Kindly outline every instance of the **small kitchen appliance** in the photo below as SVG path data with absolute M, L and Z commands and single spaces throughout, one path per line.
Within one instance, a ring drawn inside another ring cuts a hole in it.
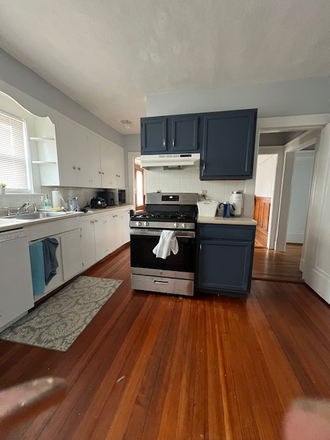
M 106 189 L 106 190 L 101 191 L 97 192 L 97 196 L 103 198 L 108 206 L 113 206 L 116 204 L 115 199 L 116 201 L 115 195 L 115 191 L 111 191 Z
M 146 211 L 132 216 L 130 220 L 131 256 L 131 283 L 132 289 L 145 291 L 158 292 L 180 295 L 193 296 L 194 292 L 195 262 L 196 247 L 195 234 L 197 214 L 197 209 L 198 193 L 147 193 L 146 198 Z M 165 259 L 157 258 L 153 251 L 159 242 L 163 230 L 174 231 L 178 244 L 178 254 L 171 254 Z
M 231 209 L 231 215 L 236 217 L 240 217 L 242 212 L 243 206 L 243 192 L 241 191 L 232 191 L 230 195 L 230 204 L 236 209 Z
M 107 207 L 107 204 L 104 198 L 100 197 L 93 197 L 90 202 L 90 205 L 92 209 L 102 209 Z
M 69 207 L 69 211 L 79 211 L 80 209 L 80 208 L 78 204 L 78 197 L 69 197 L 68 202 Z
M 124 190 L 119 189 L 118 192 L 118 203 L 119 205 L 123 205 L 126 204 L 126 191 Z

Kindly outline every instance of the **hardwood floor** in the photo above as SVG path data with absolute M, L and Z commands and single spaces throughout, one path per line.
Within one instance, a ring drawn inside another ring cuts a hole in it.
M 261 280 L 276 281 L 299 283 L 303 283 L 302 273 L 299 269 L 301 255 L 302 249 L 302 245 L 298 244 L 287 244 L 286 252 L 274 252 L 276 251 L 262 248 L 255 248 L 253 265 L 252 278 Z
M 122 279 L 122 284 L 66 353 L 0 341 L 0 387 L 10 386 L 29 379 L 49 375 L 63 377 L 67 380 L 67 395 L 63 402 L 20 426 L 13 432 L 1 435 L 1 439 L 66 440 L 70 439 L 121 440 L 191 439 L 226 440 L 277 440 L 281 438 L 281 426 L 284 413 L 292 399 L 299 396 L 330 397 L 330 331 L 329 308 L 307 285 L 253 280 L 251 293 L 247 300 L 227 297 L 201 295 L 194 298 L 189 298 L 133 292 L 130 287 L 129 272 L 129 249 L 125 248 L 122 252 L 105 260 L 88 271 L 85 275 Z

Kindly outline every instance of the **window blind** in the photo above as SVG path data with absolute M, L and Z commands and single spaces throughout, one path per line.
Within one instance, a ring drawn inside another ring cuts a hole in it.
M 23 190 L 25 191 L 29 189 L 29 185 L 27 161 L 27 155 L 25 145 L 25 122 L 22 120 L 0 112 L 0 183 L 5 183 L 8 189 L 19 190 Z

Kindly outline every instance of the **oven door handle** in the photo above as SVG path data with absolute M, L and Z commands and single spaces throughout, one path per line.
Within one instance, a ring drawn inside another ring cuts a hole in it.
M 168 285 L 169 284 L 168 281 L 166 281 L 154 280 L 154 284 L 164 285 Z
M 161 234 L 162 230 L 139 229 L 135 229 L 131 228 L 130 231 L 130 235 L 149 236 L 158 236 L 158 238 Z M 195 232 L 193 231 L 174 231 L 175 233 L 176 238 L 195 238 Z

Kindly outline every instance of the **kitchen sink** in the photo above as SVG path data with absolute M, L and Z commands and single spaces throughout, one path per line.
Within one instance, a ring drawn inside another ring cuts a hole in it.
M 53 217 L 58 217 L 69 214 L 67 213 L 69 212 L 59 212 L 53 211 L 55 212 L 43 212 L 25 213 L 3 217 L 3 219 L 8 220 L 12 219 L 13 220 L 32 220 L 43 219 Z

